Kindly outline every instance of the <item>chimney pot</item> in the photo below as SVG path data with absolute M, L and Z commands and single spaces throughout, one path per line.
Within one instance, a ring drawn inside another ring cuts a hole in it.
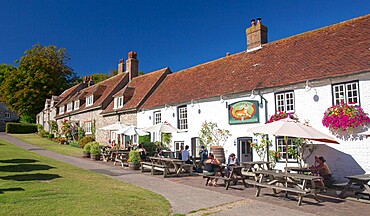
M 226 57 L 229 57 L 230 55 L 230 53 L 228 51 L 226 54 Z
M 257 23 L 260 23 L 261 22 L 261 18 L 257 18 Z
M 136 59 L 137 57 L 137 53 L 132 51 L 128 53 L 128 58 L 132 58 Z
M 254 26 L 255 24 L 255 19 L 252 19 L 251 22 L 251 26 Z

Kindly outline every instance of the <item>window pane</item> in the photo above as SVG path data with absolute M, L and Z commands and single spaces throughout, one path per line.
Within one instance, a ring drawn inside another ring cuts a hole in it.
M 179 114 L 178 118 L 179 125 L 179 129 L 188 129 L 187 118 L 187 107 L 180 107 L 178 108 Z

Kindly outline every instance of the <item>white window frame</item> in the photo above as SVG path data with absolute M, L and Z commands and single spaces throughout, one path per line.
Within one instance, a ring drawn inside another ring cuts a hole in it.
M 4 114 L 4 118 L 6 119 L 10 119 L 11 117 L 11 116 L 10 112 L 5 111 Z
M 90 121 L 88 121 L 84 123 L 85 134 L 92 134 L 92 122 Z
M 64 106 L 60 106 L 62 107 L 59 107 L 59 114 L 64 114 Z
M 74 110 L 78 110 L 79 109 L 80 101 L 81 100 L 77 100 L 75 101 L 74 102 Z
M 286 149 L 286 145 L 284 141 L 284 137 L 282 136 L 277 136 L 276 139 L 276 149 L 277 151 L 280 150 L 280 160 L 282 161 L 286 161 L 286 155 L 287 153 L 285 149 Z M 287 137 L 288 147 L 291 147 L 296 148 L 296 146 L 293 140 L 297 138 L 293 137 Z M 297 159 L 294 159 L 293 156 L 288 153 L 288 161 L 293 162 L 297 162 Z
M 180 106 L 182 107 L 178 107 L 178 128 L 181 130 L 186 130 L 188 129 L 188 125 L 187 110 L 187 106 Z
M 161 119 L 161 111 L 156 111 L 154 112 L 153 113 L 153 121 L 154 125 L 162 122 Z
M 86 97 L 86 107 L 94 105 L 93 104 L 93 95 L 90 95 Z
M 288 91 L 286 92 L 276 93 L 275 96 L 275 103 L 276 111 L 284 112 L 289 113 L 294 113 L 295 111 L 295 106 L 294 104 L 295 100 L 294 91 Z
M 115 109 L 120 108 L 124 107 L 123 106 L 124 96 L 118 96 L 120 97 L 115 97 L 114 100 L 114 107 Z
M 65 112 L 71 112 L 73 109 L 73 102 L 69 103 L 67 105 L 67 111 Z
M 332 86 L 333 104 L 335 105 L 339 104 L 342 100 L 346 103 L 356 105 L 360 105 L 359 89 L 359 85 L 358 81 L 353 81 L 349 82 L 336 84 L 333 84 Z

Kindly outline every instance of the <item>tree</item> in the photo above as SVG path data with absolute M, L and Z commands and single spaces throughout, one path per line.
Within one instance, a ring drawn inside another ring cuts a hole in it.
M 13 71 L 17 69 L 16 68 L 10 65 L 2 64 L 0 64 L 0 86 L 1 86 L 6 77 L 12 74 Z
M 22 118 L 27 119 L 31 117 L 34 122 L 35 115 L 43 109 L 44 103 L 46 98 L 49 98 L 53 95 L 59 95 L 66 89 L 70 87 L 73 82 L 76 78 L 76 76 L 71 67 L 67 65 L 67 64 L 70 59 L 69 55 L 64 48 L 58 48 L 52 45 L 47 46 L 43 46 L 40 44 L 35 44 L 32 48 L 25 51 L 25 56 L 20 57 L 18 68 L 10 71 L 8 76 L 6 76 L 0 88 L 0 93 L 2 101 L 8 105 L 10 109 L 17 112 Z

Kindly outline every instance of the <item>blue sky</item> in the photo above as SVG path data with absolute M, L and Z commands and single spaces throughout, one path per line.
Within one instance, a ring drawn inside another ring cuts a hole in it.
M 104 0 L 99 1 L 89 0 L 84 1 L 78 0 L 0 0 L 0 25 L 2 29 L 0 35 L 0 64 L 14 64 L 14 60 L 19 59 L 26 49 L 39 42 L 43 45 L 54 45 L 65 48 L 72 58 L 69 64 L 79 76 L 95 73 L 107 73 L 112 69 L 116 69 L 119 59 L 127 59 L 128 51 L 137 51 L 139 63 L 139 70 L 147 73 L 161 68 L 168 67 L 174 72 L 225 56 L 225 52 L 237 53 L 246 49 L 245 29 L 250 26 L 250 19 L 262 17 L 262 23 L 268 27 L 268 38 L 269 42 L 364 15 L 368 14 L 370 10 L 370 1 L 345 0 L 325 1 L 267 1 L 261 0 L 255 1 L 218 1 L 153 0 L 149 1 L 135 0 Z

